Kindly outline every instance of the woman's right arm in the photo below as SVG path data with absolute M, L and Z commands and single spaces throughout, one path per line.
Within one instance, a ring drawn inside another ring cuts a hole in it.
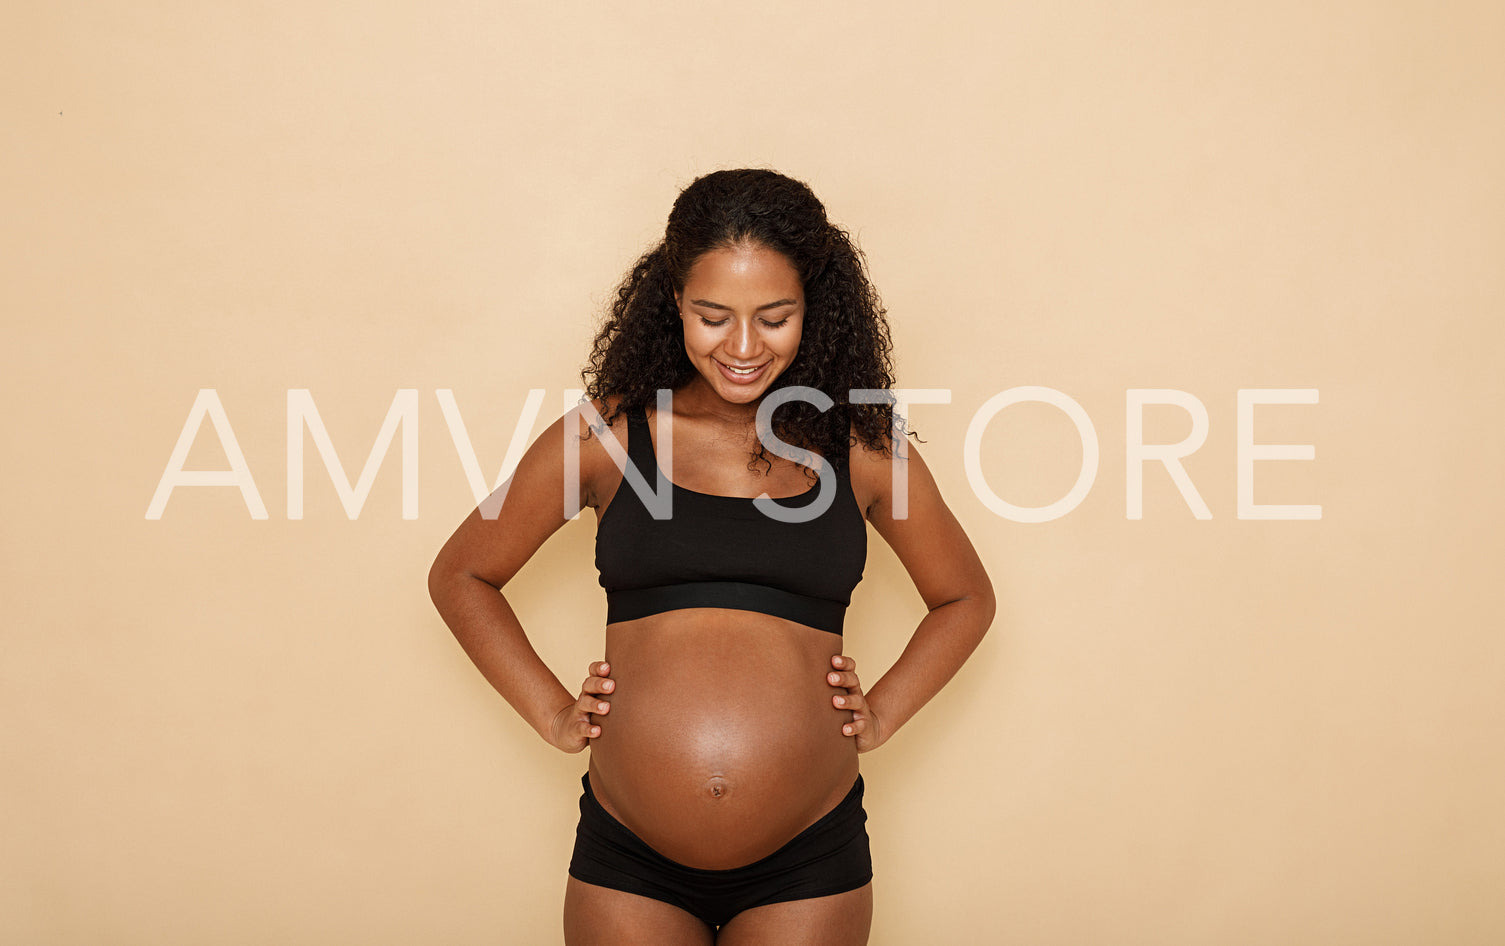
M 550 535 L 564 525 L 566 423 L 577 437 L 587 429 L 578 411 L 572 411 L 549 427 L 531 446 L 506 485 L 505 499 L 495 519 L 484 518 L 480 507 L 472 511 L 439 552 L 427 578 L 430 595 L 436 607 L 466 653 L 487 680 L 546 741 L 566 751 L 580 751 L 595 732 L 589 714 L 601 712 L 598 694 L 612 689 L 595 663 L 579 697 L 572 695 L 537 655 L 501 590 Z M 580 461 L 579 508 L 597 506 L 595 485 L 602 481 L 601 460 L 611 465 L 595 434 L 579 444 Z

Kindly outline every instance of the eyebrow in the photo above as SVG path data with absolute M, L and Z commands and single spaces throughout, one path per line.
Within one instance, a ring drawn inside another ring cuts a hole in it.
M 691 304 L 719 310 L 732 311 L 731 307 L 703 299 L 691 299 Z M 755 311 L 763 311 L 784 306 L 797 304 L 795 299 L 787 298 L 759 306 Z

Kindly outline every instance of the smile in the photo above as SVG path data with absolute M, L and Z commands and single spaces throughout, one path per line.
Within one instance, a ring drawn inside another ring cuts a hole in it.
M 736 367 L 716 360 L 723 376 L 734 383 L 741 384 L 751 383 L 760 377 L 771 361 L 756 366 Z

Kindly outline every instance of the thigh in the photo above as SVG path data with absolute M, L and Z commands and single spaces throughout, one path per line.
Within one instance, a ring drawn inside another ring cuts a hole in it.
M 564 909 L 565 946 L 709 946 L 714 942 L 711 927 L 679 907 L 647 897 L 583 882 L 572 876 L 568 878 Z
M 835 895 L 763 905 L 739 913 L 721 928 L 715 941 L 718 946 L 865 946 L 870 933 L 873 909 L 872 885 L 868 883 L 862 887 Z

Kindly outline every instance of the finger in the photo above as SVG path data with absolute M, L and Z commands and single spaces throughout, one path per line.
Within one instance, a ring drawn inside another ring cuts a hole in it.
M 591 663 L 588 668 L 588 673 L 592 676 L 605 676 L 609 675 L 610 667 L 608 663 L 604 661 L 597 661 Z
M 850 693 L 844 696 L 839 695 L 833 697 L 833 703 L 837 708 L 855 711 L 861 711 L 866 709 L 867 705 L 864 697 L 859 693 Z
M 599 699 L 595 696 L 587 693 L 580 696 L 576 702 L 577 707 L 585 714 L 603 715 L 609 712 L 610 704 Z
M 614 689 L 615 681 L 599 676 L 592 675 L 586 678 L 582 685 L 582 692 L 587 693 L 611 693 Z
M 860 682 L 855 673 L 845 673 L 833 671 L 827 675 L 828 683 L 832 686 L 843 687 L 860 692 Z
M 851 721 L 843 725 L 842 731 L 844 735 L 852 736 L 859 735 L 866 731 L 868 727 L 867 719 L 862 718 L 855 718 Z
M 600 726 L 592 723 L 587 720 L 583 720 L 579 728 L 580 733 L 586 740 L 600 735 L 601 730 Z
M 856 671 L 856 663 L 854 659 L 844 655 L 834 655 L 831 659 L 832 666 L 839 670 L 852 671 Z

